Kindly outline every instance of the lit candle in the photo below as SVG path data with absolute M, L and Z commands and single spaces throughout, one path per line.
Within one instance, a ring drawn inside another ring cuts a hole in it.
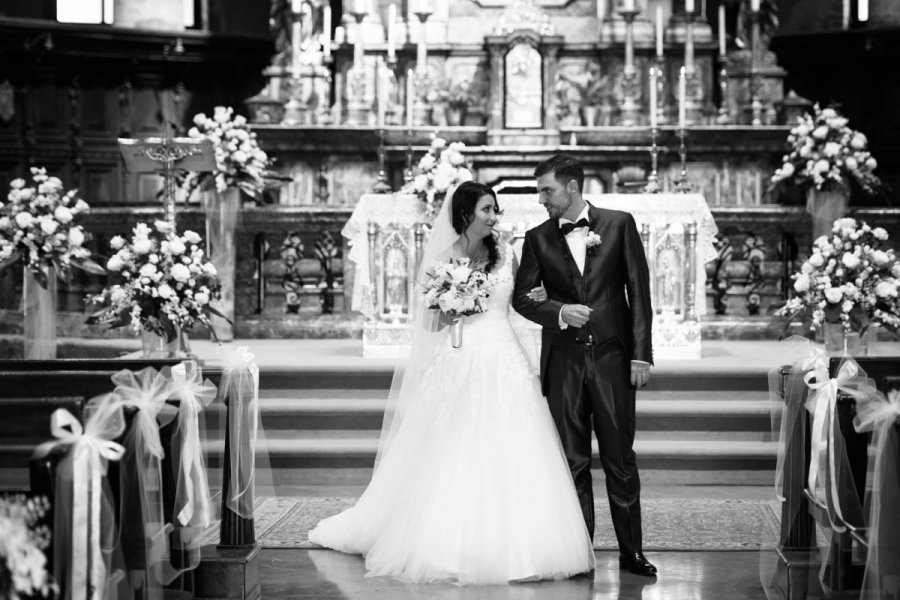
M 657 126 L 657 73 L 655 68 L 651 66 L 649 73 L 650 73 L 649 90 L 649 102 L 650 126 L 655 129 Z
M 425 38 L 425 23 L 420 22 L 420 27 L 417 48 L 417 52 L 416 69 L 417 73 L 423 73 L 425 72 L 427 56 L 427 50 Z
M 355 12 L 365 14 L 367 13 L 367 0 L 356 0 L 355 5 Z
M 754 11 L 759 11 L 760 9 L 760 0 L 751 0 L 751 10 Z
M 683 65 L 680 70 L 679 79 L 679 126 L 681 129 L 685 129 L 686 119 L 686 73 L 685 68 Z
M 292 51 L 291 62 L 292 76 L 295 78 L 299 78 L 300 74 L 300 49 L 301 27 L 301 23 L 299 19 L 295 19 L 292 25 L 291 47 Z
M 395 35 L 397 15 L 397 7 L 395 3 L 391 3 L 388 8 L 387 45 L 387 55 L 389 60 L 394 61 L 396 54 Z
M 843 0 L 842 5 L 842 26 L 845 30 L 849 28 L 849 24 L 851 11 L 850 0 Z
M 331 50 L 332 32 L 331 33 L 332 17 L 331 8 L 329 4 L 326 4 L 323 9 L 323 54 L 326 59 L 330 58 L 331 54 Z
M 634 10 L 634 0 L 623 0 L 623 10 L 627 11 L 631 11 Z
M 858 0 L 858 21 L 863 22 L 868 21 L 869 17 L 869 0 Z
M 406 121 L 408 129 L 413 127 L 413 107 L 414 85 L 414 73 L 412 69 L 408 69 L 407 75 L 406 96 Z
M 598 20 L 602 23 L 605 18 L 606 14 L 606 0 L 597 0 L 597 16 Z
M 726 25 L 725 21 L 726 17 L 725 12 L 725 5 L 723 4 L 718 6 L 718 31 L 719 53 L 722 57 L 726 56 Z
M 664 31 L 663 16 L 663 10 L 661 5 L 657 5 L 656 10 L 656 55 L 659 59 L 663 57 L 663 35 Z
M 380 59 L 377 65 L 378 83 L 378 127 L 383 129 L 385 125 L 385 119 L 387 99 L 387 79 L 383 62 Z
M 685 12 L 689 13 L 693 13 L 695 10 L 695 4 L 694 0 L 685 0 Z

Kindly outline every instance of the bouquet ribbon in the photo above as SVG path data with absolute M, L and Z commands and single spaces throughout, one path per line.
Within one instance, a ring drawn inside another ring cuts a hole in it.
M 230 463 L 231 475 L 228 489 L 224 491 L 226 495 L 226 506 L 241 517 L 252 518 L 254 510 L 255 450 L 257 438 L 259 415 L 259 369 L 254 356 L 246 347 L 241 346 L 231 350 L 226 350 L 223 359 L 223 374 L 221 380 L 220 390 L 229 405 L 231 415 L 227 424 L 230 443 Z
M 850 382 L 857 378 L 859 371 L 858 364 L 851 359 L 842 364 L 836 378 L 829 378 L 828 368 L 824 358 L 819 356 L 815 361 L 812 369 L 804 377 L 804 381 L 814 393 L 806 407 L 813 415 L 811 438 L 811 455 L 808 482 L 808 488 L 815 497 L 819 497 L 817 486 L 820 472 L 825 472 L 825 486 L 824 500 L 828 509 L 829 520 L 832 527 L 837 533 L 845 530 L 838 492 L 837 475 L 836 447 L 844 442 L 838 423 L 834 416 L 838 390 L 849 389 Z
M 60 408 L 53 413 L 51 419 L 51 433 L 57 439 L 38 446 L 36 455 L 43 456 L 55 447 L 61 445 L 69 445 L 73 454 L 72 469 L 73 494 L 71 550 L 69 566 L 71 570 L 66 579 L 71 582 L 71 599 L 82 600 L 88 598 L 89 583 L 88 576 L 90 572 L 90 599 L 95 600 L 102 598 L 106 576 L 106 568 L 101 546 L 101 505 L 102 479 L 106 472 L 106 460 L 120 460 L 125 452 L 123 446 L 111 440 L 121 434 L 124 423 L 118 410 L 119 428 L 108 426 L 116 415 L 105 411 L 98 411 L 93 417 L 88 419 L 85 427 L 66 409 Z
M 215 398 L 217 391 L 208 381 L 204 384 L 200 368 L 193 360 L 171 367 L 173 393 L 180 401 L 178 412 L 179 421 L 180 453 L 180 461 L 177 470 L 177 486 L 175 516 L 182 526 L 192 525 L 204 529 L 211 523 L 210 497 L 207 473 L 204 465 L 199 426 L 199 415 Z

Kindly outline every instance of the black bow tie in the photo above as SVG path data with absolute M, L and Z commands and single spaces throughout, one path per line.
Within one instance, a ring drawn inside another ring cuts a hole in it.
M 565 236 L 572 232 L 575 229 L 585 227 L 589 227 L 589 220 L 583 218 L 574 223 L 564 223 L 560 225 L 559 229 L 562 235 Z

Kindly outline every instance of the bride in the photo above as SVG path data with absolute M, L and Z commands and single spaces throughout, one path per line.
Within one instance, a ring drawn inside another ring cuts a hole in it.
M 463 346 L 453 348 L 444 317 L 418 303 L 409 362 L 395 373 L 372 480 L 355 507 L 322 521 L 308 534 L 311 542 L 340 551 L 365 555 L 368 576 L 389 576 L 412 582 L 444 581 L 459 584 L 490 584 L 564 578 L 594 569 L 593 549 L 560 441 L 537 379 L 508 319 L 516 265 L 511 247 L 501 248 L 492 232 L 500 212 L 494 192 L 484 184 L 465 182 L 444 202 L 425 251 L 419 281 L 423 281 L 435 260 L 448 261 L 469 258 L 470 265 L 490 273 L 493 284 L 485 312 L 464 318 Z

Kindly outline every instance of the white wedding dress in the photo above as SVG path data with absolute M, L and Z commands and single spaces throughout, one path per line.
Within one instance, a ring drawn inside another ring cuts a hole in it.
M 462 348 L 452 348 L 447 330 L 417 386 L 414 406 L 405 416 L 388 451 L 382 458 L 367 489 L 354 507 L 319 523 L 309 534 L 310 542 L 341 551 L 364 555 L 369 576 L 389 576 L 412 582 L 446 581 L 458 584 L 503 584 L 513 581 L 565 578 L 594 568 L 593 549 L 555 426 L 535 375 L 514 332 L 509 317 L 513 281 L 512 250 L 507 250 L 496 270 L 497 281 L 485 312 L 464 319 Z

